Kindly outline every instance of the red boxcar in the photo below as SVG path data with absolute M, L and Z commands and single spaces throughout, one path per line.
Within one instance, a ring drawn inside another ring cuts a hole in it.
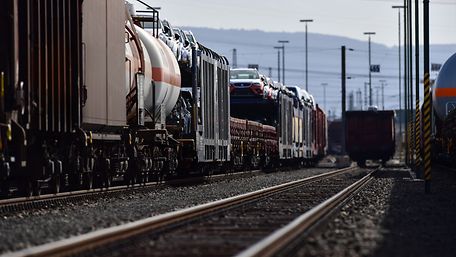
M 357 161 L 359 166 L 364 166 L 366 160 L 381 160 L 383 163 L 393 157 L 395 150 L 395 126 L 394 111 L 348 111 L 346 114 L 346 150 L 352 160 Z
M 317 105 L 316 107 L 315 118 L 314 127 L 315 125 L 315 150 L 314 155 L 317 159 L 321 158 L 326 155 L 327 145 L 327 122 L 326 115 L 322 109 Z

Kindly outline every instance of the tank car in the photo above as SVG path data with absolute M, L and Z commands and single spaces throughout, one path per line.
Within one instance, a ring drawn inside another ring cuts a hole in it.
M 456 72 L 455 74 L 456 66 L 456 54 L 453 54 L 444 64 L 441 69 L 435 83 L 432 96 L 433 102 L 433 106 L 436 114 L 439 119 L 443 121 L 447 116 L 450 112 L 456 109 Z
M 450 165 L 456 165 L 456 150 L 455 146 L 456 140 L 456 62 L 456 54 L 453 54 L 444 64 L 441 69 L 435 83 L 432 94 L 432 101 L 435 117 L 433 120 L 434 125 L 433 134 L 433 155 L 437 160 Z
M 165 114 L 161 115 L 164 119 L 161 123 L 163 130 L 172 135 L 174 140 L 179 146 L 178 175 L 203 174 L 225 165 L 230 161 L 230 150 L 229 87 L 228 81 L 229 77 L 229 63 L 227 59 L 198 42 L 194 42 L 192 46 L 191 61 L 178 63 L 175 69 L 180 71 L 181 88 L 174 87 L 176 95 L 177 105 L 173 99 L 165 102 L 172 103 Z M 138 25 L 147 26 L 146 32 L 154 34 L 151 28 L 155 27 L 159 28 L 162 26 L 151 26 L 151 24 L 160 24 L 160 19 L 145 15 L 143 10 L 138 14 L 133 12 L 133 22 Z M 165 32 L 157 29 L 157 35 Z

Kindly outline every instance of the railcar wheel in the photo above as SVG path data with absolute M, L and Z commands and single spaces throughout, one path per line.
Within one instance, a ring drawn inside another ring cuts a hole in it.
M 148 181 L 148 177 L 149 177 L 147 172 L 144 173 L 140 175 L 139 184 L 141 185 L 145 185 Z
M 84 182 L 83 178 L 83 174 L 79 174 L 81 173 L 77 174 L 72 174 L 70 177 L 69 182 L 69 186 L 70 190 L 77 190 L 82 189 L 84 185 L 83 182 Z
M 60 175 L 55 175 L 52 180 L 51 183 L 51 187 L 52 193 L 56 194 L 60 193 L 60 189 L 61 185 Z
M 5 198 L 7 198 L 9 196 L 10 186 L 9 188 L 9 183 L 6 181 L 4 181 L 0 183 L 0 197 Z
M 33 194 L 33 188 L 32 183 L 29 179 L 25 180 L 22 184 L 22 189 L 25 196 L 26 197 L 31 197 Z
M 102 181 L 102 187 L 108 188 L 111 187 L 112 181 L 112 176 L 109 174 L 105 174 L 104 176 L 103 174 Z
M 89 190 L 93 188 L 93 174 L 90 172 L 83 175 L 83 183 L 82 181 L 83 188 Z
M 137 175 L 131 174 L 133 175 L 130 175 L 128 179 L 128 184 L 132 186 L 133 186 L 138 182 Z
M 33 188 L 33 194 L 36 196 L 40 196 L 41 194 L 41 187 L 40 182 L 36 181 L 33 184 L 32 182 Z
M 366 161 L 364 160 L 358 160 L 357 163 L 358 166 L 363 168 L 366 167 Z
M 175 150 L 171 148 L 168 148 L 167 151 L 167 162 L 166 160 L 167 168 L 167 172 L 172 175 L 175 175 L 178 167 L 178 158 L 177 154 Z

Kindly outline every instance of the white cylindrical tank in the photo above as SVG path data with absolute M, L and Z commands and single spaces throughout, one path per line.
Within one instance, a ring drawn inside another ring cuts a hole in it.
M 436 113 L 438 117 L 442 120 L 444 120 L 450 111 L 456 110 L 456 54 L 453 54 L 445 63 L 441 68 L 433 89 L 433 95 L 432 93 L 433 101 L 433 106 Z
M 161 111 L 161 107 L 165 108 L 164 112 L 166 116 L 170 114 L 178 99 L 181 85 L 181 76 L 179 67 L 176 59 L 170 49 L 160 40 L 154 37 L 149 33 L 137 26 L 134 27 L 139 37 L 142 47 L 144 55 L 144 107 L 150 114 L 155 110 L 158 116 Z M 138 51 L 131 40 L 126 46 L 126 56 L 129 62 L 127 62 L 127 80 L 126 85 L 128 92 L 134 85 L 134 76 L 140 66 L 140 57 Z M 154 91 L 155 90 L 155 102 L 154 100 Z M 153 80 L 154 85 L 151 84 Z

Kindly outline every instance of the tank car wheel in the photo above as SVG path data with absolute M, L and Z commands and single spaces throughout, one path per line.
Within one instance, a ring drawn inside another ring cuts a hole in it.
M 86 173 L 83 175 L 82 182 L 83 188 L 89 190 L 93 188 L 93 175 L 90 171 L 90 173 Z
M 10 190 L 9 183 L 6 181 L 4 181 L 0 183 L 0 197 L 3 198 L 7 198 L 9 196 Z
M 358 166 L 363 168 L 366 167 L 366 161 L 364 160 L 358 160 L 357 163 Z
M 148 177 L 149 177 L 147 172 L 144 172 L 146 173 L 140 175 L 139 184 L 142 185 L 146 185 L 148 181 Z
M 72 190 L 77 190 L 82 188 L 83 184 L 83 175 L 79 173 L 78 174 L 74 174 L 70 175 L 69 180 L 69 188 Z
M 32 183 L 33 189 L 33 195 L 38 196 L 42 195 L 41 194 L 41 187 L 40 182 L 36 181 Z
M 168 173 L 172 175 L 176 175 L 176 173 L 178 166 L 178 158 L 177 154 L 175 150 L 171 148 L 170 148 L 168 149 L 167 150 L 167 155 L 166 168 Z
M 127 181 L 128 181 L 128 185 L 131 186 L 135 186 L 133 185 L 137 184 L 137 182 L 138 180 L 136 175 L 132 174 L 130 176 L 129 174 Z
M 107 188 L 111 187 L 112 181 L 112 176 L 109 174 L 104 174 L 102 178 L 102 187 Z
M 60 193 L 61 184 L 60 175 L 56 175 L 56 177 L 55 175 L 51 181 L 51 187 L 52 193 L 56 194 Z
M 33 194 L 33 188 L 32 183 L 29 179 L 25 180 L 22 184 L 22 193 L 23 193 L 25 197 L 31 197 Z
M 167 174 L 166 176 L 165 172 L 161 171 L 157 171 L 159 172 L 156 174 L 157 181 L 159 182 L 163 182 L 167 180 Z

